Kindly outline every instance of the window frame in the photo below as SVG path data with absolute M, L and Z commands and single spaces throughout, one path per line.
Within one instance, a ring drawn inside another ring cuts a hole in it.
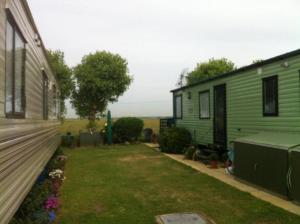
M 275 117 L 279 116 L 279 96 L 278 79 L 278 75 L 274 75 L 272 76 L 266 77 L 262 79 L 262 102 L 263 116 L 266 117 Z M 266 112 L 266 104 L 265 97 L 266 99 L 265 92 L 265 83 L 271 80 L 276 80 L 276 84 L 274 88 L 275 88 L 275 111 L 270 113 L 271 112 Z
M 61 92 L 57 91 L 57 119 L 59 120 L 61 115 L 60 106 L 61 105 L 60 102 L 61 102 L 60 99 L 60 93 Z
M 198 96 L 199 110 L 199 119 L 202 120 L 207 120 L 211 119 L 211 115 L 210 102 L 210 90 L 208 90 L 210 89 L 199 92 Z M 208 112 L 209 116 L 207 117 L 201 117 L 201 107 L 200 98 L 201 94 L 206 94 L 204 93 L 208 93 Z
M 42 93 L 43 111 L 43 120 L 48 120 L 49 118 L 49 79 L 45 71 L 43 69 L 42 74 L 42 87 L 43 95 Z
M 53 88 L 52 92 L 53 96 L 51 97 L 53 97 L 52 102 L 52 109 L 53 117 L 57 117 L 55 118 L 60 119 L 60 94 L 56 85 L 55 84 L 51 87 Z
M 183 101 L 182 94 L 177 94 L 179 95 L 174 95 L 174 118 L 177 119 L 182 119 L 183 117 Z M 175 99 L 179 98 L 180 97 L 181 106 L 180 108 L 181 112 L 181 116 L 179 117 L 177 117 L 177 108 L 176 110 L 177 106 L 177 100 Z
M 53 116 L 55 116 L 56 117 L 58 113 L 57 108 L 58 110 L 57 105 L 57 96 L 58 94 L 56 85 L 54 84 L 52 87 L 52 112 Z
M 26 65 L 26 46 L 27 42 L 22 33 L 12 14 L 9 9 L 6 9 L 6 15 L 5 38 L 5 84 L 4 82 L 5 90 L 5 108 L 4 110 L 6 118 L 13 119 L 25 119 L 26 111 L 26 91 L 25 93 L 26 87 L 25 75 Z M 15 58 L 16 34 L 16 32 L 21 39 L 23 43 L 22 67 L 21 82 L 22 82 L 21 97 L 22 97 L 21 102 L 21 106 L 23 110 L 23 112 L 16 112 L 15 109 L 15 90 L 16 80 L 15 75 L 16 77 L 15 70 L 16 72 L 15 65 L 16 63 Z M 7 83 L 6 85 L 8 73 L 7 75 L 8 70 L 7 65 L 7 30 L 8 24 L 11 26 L 13 31 L 12 42 L 13 53 L 12 58 L 12 65 L 11 63 L 12 69 L 12 84 L 11 88 L 12 94 L 12 100 L 11 104 L 12 110 L 11 112 L 7 112 L 6 109 L 6 103 Z

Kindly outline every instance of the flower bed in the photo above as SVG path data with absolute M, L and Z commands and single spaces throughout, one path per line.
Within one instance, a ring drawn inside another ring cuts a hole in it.
M 64 168 L 67 157 L 63 153 L 60 149 L 58 149 L 44 170 L 40 175 L 32 189 L 25 199 L 17 212 L 11 222 L 11 224 L 27 224 L 31 223 L 44 224 L 53 223 L 56 218 L 56 214 L 60 204 L 59 201 L 59 190 L 62 184 L 65 179 L 64 172 Z

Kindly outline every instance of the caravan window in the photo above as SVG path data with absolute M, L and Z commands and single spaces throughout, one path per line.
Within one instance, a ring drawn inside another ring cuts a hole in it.
M 263 79 L 263 115 L 266 116 L 278 116 L 278 77 L 276 76 L 271 76 L 273 77 L 268 77 Z
M 58 108 L 57 103 L 58 99 L 57 95 L 58 95 L 56 86 L 54 85 L 53 84 L 52 91 L 52 112 L 53 116 L 57 116 L 58 112 Z
M 53 97 L 52 104 L 52 110 L 53 116 L 57 117 L 59 120 L 60 111 L 59 107 L 60 108 L 59 92 L 58 92 L 56 87 L 57 86 L 53 85 L 52 96 Z
M 6 26 L 6 78 L 5 85 L 6 89 L 5 94 L 5 108 L 6 116 L 12 118 L 25 118 L 25 41 L 16 24 L 8 14 L 8 18 Z
M 199 111 L 200 119 L 209 119 L 210 117 L 210 96 L 209 91 L 199 92 Z
M 175 95 L 174 103 L 175 103 L 174 108 L 175 112 L 174 110 L 175 118 L 178 119 L 182 119 L 182 95 L 177 95 L 176 97 Z
M 44 120 L 48 120 L 48 109 L 49 111 L 48 102 L 48 89 L 49 87 L 48 78 L 45 72 L 43 70 L 43 77 L 42 75 L 43 81 L 42 85 L 43 89 L 43 118 Z

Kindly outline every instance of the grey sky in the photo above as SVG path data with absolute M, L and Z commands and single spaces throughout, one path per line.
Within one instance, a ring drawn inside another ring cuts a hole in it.
M 266 59 L 293 50 L 300 48 L 300 0 L 229 0 L 225 1 L 217 0 L 114 0 L 107 1 L 99 0 L 53 0 L 49 1 L 33 0 L 28 0 L 37 25 L 47 48 L 59 49 L 65 52 L 66 60 L 69 65 L 73 66 L 80 62 L 82 55 L 99 50 L 105 50 L 120 54 L 128 60 L 130 72 L 134 77 L 134 82 L 130 88 L 118 102 L 110 107 L 114 116 L 161 116 L 172 115 L 172 102 L 169 90 L 173 89 L 180 73 L 185 68 L 193 69 L 197 62 L 204 61 L 212 57 L 218 58 L 225 57 L 235 62 L 238 66 L 247 65 L 255 59 Z M 68 116 L 73 116 L 74 112 L 69 108 Z

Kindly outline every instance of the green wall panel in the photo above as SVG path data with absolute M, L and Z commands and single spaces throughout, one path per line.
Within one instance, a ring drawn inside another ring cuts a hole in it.
M 176 121 L 177 126 L 187 128 L 191 133 L 196 141 L 201 144 L 213 143 L 213 87 L 220 84 L 226 84 L 227 96 L 227 127 L 228 143 L 237 138 L 258 133 L 264 131 L 295 132 L 300 134 L 300 84 L 299 80 L 300 60 L 300 56 L 296 56 L 267 65 L 261 66 L 262 74 L 258 73 L 257 69 L 252 69 L 232 76 L 226 77 L 174 92 L 174 94 L 183 94 L 183 118 Z M 279 117 L 264 117 L 262 110 L 262 78 L 274 75 L 278 75 Z M 210 119 L 203 120 L 199 119 L 199 92 L 206 90 L 210 90 Z M 281 64 L 288 61 L 289 67 L 284 68 Z M 192 92 L 192 99 L 188 99 L 188 92 Z

